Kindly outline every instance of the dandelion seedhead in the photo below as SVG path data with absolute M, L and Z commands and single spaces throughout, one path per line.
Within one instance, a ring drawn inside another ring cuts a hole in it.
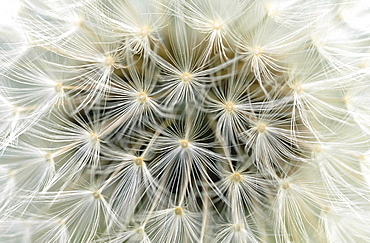
M 294 242 L 331 243 L 370 242 L 370 23 L 370 5 L 366 0 L 42 0 L 20 0 L 18 12 L 9 22 L 0 24 L 0 243 L 34 242 L 39 243 L 66 242 L 159 243 L 225 243 Z

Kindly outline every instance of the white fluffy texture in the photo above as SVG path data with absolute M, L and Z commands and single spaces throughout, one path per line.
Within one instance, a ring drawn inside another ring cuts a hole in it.
M 25 242 L 100 242 L 183 243 L 312 242 L 333 243 L 370 242 L 370 48 L 369 3 L 365 0 L 139 0 L 21 0 L 17 14 L 10 23 L 0 23 L 0 242 L 10 243 Z

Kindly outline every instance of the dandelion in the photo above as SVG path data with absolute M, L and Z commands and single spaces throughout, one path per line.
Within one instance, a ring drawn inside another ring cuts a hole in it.
M 370 91 L 368 3 L 363 0 L 350 1 L 332 0 L 263 0 L 259 1 L 239 0 L 109 0 L 74 1 L 70 0 L 21 0 L 13 20 L 0 25 L 0 242 L 46 242 L 177 243 L 342 242 L 370 242 L 370 175 Z

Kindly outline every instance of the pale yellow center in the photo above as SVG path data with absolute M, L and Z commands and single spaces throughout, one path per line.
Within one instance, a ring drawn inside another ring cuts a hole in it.
M 219 21 L 216 20 L 212 22 L 212 27 L 214 30 L 218 30 L 221 29 L 222 25 Z
M 46 162 L 52 162 L 53 160 L 53 155 L 49 153 L 47 153 L 46 152 L 45 157 Z
M 139 36 L 142 38 L 146 38 L 151 32 L 151 30 L 147 27 L 143 27 L 139 32 Z
M 138 166 L 142 166 L 143 162 L 143 158 L 142 157 L 138 157 L 134 159 L 134 164 Z
M 141 92 L 137 94 L 137 98 L 140 103 L 144 103 L 147 99 L 148 98 L 146 93 L 145 92 Z
M 61 224 L 59 225 L 65 226 L 66 224 L 66 220 L 62 218 L 57 221 Z
M 105 58 L 104 63 L 105 66 L 110 67 L 114 64 L 114 61 L 112 57 L 109 56 Z
M 63 87 L 61 83 L 57 83 L 54 87 L 55 91 L 58 93 L 62 91 L 63 89 Z
M 100 199 L 101 195 L 99 191 L 94 191 L 93 193 L 92 191 L 92 196 L 96 199 Z
M 234 227 L 235 232 L 236 231 L 240 231 L 241 229 L 241 225 L 239 224 L 235 224 Z
M 266 125 L 261 123 L 262 124 L 258 124 L 256 128 L 259 133 L 262 133 L 266 131 Z
M 136 231 L 137 234 L 141 234 L 145 231 L 144 230 L 141 226 L 140 228 L 137 228 Z
M 174 209 L 175 216 L 176 215 L 182 215 L 183 213 L 183 211 L 181 207 L 178 207 Z
M 293 89 L 294 89 L 296 93 L 300 93 L 304 90 L 303 89 L 302 85 L 298 84 L 294 86 Z
M 234 173 L 231 177 L 233 181 L 238 182 L 242 179 L 240 174 L 238 173 Z
M 289 182 L 285 181 L 284 180 L 281 184 L 281 188 L 285 190 L 290 188 L 290 186 Z
M 228 112 L 232 112 L 234 109 L 234 104 L 230 102 L 229 102 L 225 104 L 224 109 Z
M 260 56 L 262 53 L 262 49 L 260 47 L 256 47 L 253 51 L 253 54 L 256 56 Z
M 95 143 L 99 141 L 99 136 L 95 133 L 91 133 L 90 136 L 91 141 Z
M 188 148 L 189 144 L 188 140 L 181 140 L 180 143 L 179 141 L 181 148 L 185 148 L 183 149 Z
M 186 83 L 190 82 L 192 77 L 191 77 L 190 73 L 186 73 L 188 72 L 184 73 L 181 75 L 181 77 L 182 81 Z

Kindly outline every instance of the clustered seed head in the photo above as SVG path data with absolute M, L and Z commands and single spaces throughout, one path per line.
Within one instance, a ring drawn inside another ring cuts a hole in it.
M 183 0 L 20 0 L 20 7 L 10 22 L 0 21 L 0 192 L 0 242 L 48 242 L 166 243 L 201 242 L 205 243 L 370 242 L 370 61 L 370 14 L 368 0 L 345 1 L 341 0 Z

